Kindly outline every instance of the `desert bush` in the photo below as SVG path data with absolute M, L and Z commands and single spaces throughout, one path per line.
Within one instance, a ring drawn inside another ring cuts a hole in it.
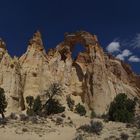
M 9 116 L 10 119 L 17 120 L 18 118 L 15 113 L 11 113 Z
M 96 114 L 93 109 L 91 112 L 90 118 L 92 119 L 96 117 Z
M 38 120 L 36 116 L 30 116 L 29 118 L 29 122 L 30 120 L 33 124 L 37 124 L 38 122 Z
M 81 126 L 78 128 L 84 131 L 90 133 L 94 133 L 99 135 L 103 128 L 103 126 L 102 122 L 96 121 L 91 121 L 89 125 L 87 124 Z
M 65 107 L 64 107 L 60 104 L 58 100 L 54 99 L 49 99 L 51 100 L 47 101 L 47 105 L 46 103 L 44 107 L 45 107 L 45 112 L 47 115 L 54 114 L 61 113 L 65 111 Z
M 7 100 L 6 102 L 5 92 L 3 88 L 0 88 L 0 113 L 3 119 L 5 119 L 5 117 L 4 113 L 7 106 Z
M 20 115 L 20 121 L 28 121 L 29 119 L 29 117 L 24 114 L 20 114 L 19 117 Z
M 61 95 L 62 90 L 61 85 L 57 83 L 53 83 L 46 92 L 46 95 L 48 99 L 47 100 L 43 106 L 44 111 L 45 109 L 45 114 L 48 115 L 54 114 L 61 113 L 65 111 L 65 107 L 62 106 L 56 98 L 55 100 L 55 96 L 57 95 Z
M 36 114 L 34 115 L 40 115 L 42 109 L 42 105 L 41 101 L 40 96 L 36 96 L 38 97 L 34 100 L 33 108 L 33 112 Z
M 26 113 L 29 117 L 30 116 L 39 115 L 39 117 L 42 113 L 42 103 L 40 97 L 41 96 L 37 96 L 34 100 L 33 96 L 27 96 L 26 98 L 26 102 L 28 105 L 28 107 Z
M 109 117 L 108 114 L 104 114 L 100 117 L 104 120 L 103 121 L 107 123 L 109 121 Z
M 94 122 L 95 121 L 91 121 L 90 123 L 91 129 L 92 134 L 93 133 L 100 134 L 101 130 L 102 132 L 103 126 L 102 122 L 98 121 Z
M 134 126 L 136 126 L 139 130 L 140 128 L 140 116 L 139 115 L 135 117 L 134 122 Z
M 69 115 L 67 119 L 70 120 L 71 120 L 71 117 Z
M 85 140 L 82 134 L 78 134 L 73 140 Z
M 66 118 L 66 115 L 65 114 L 61 114 L 61 117 Z
M 32 96 L 27 96 L 26 98 L 26 102 L 28 105 L 27 112 L 26 110 L 27 115 L 32 116 L 35 114 L 33 109 L 34 101 L 34 97 Z
M 27 108 L 26 114 L 29 116 L 34 116 L 35 114 L 33 109 Z
M 121 133 L 120 137 L 121 139 L 122 140 L 128 140 L 129 136 L 129 135 L 125 133 Z
M 28 132 L 28 129 L 26 128 L 22 128 L 23 133 L 24 132 Z
M 105 140 L 118 140 L 118 138 L 116 136 L 112 135 L 110 136 L 109 137 L 104 139 Z M 119 140 L 120 140 L 120 139 L 119 138 Z
M 137 128 L 140 129 L 140 123 L 139 121 L 136 125 Z
M 137 102 L 139 101 L 138 97 L 134 97 L 134 101 Z
M 61 95 L 62 89 L 61 85 L 58 83 L 55 83 L 51 84 L 51 85 L 47 91 L 46 90 L 46 95 L 48 98 L 48 100 L 52 99 L 57 95 Z
M 71 111 L 73 110 L 75 104 L 74 100 L 72 100 L 70 96 L 67 96 L 66 101 L 67 99 L 67 104 Z
M 128 123 L 126 124 L 126 128 L 130 128 L 133 127 L 132 124 Z
M 14 68 L 14 64 L 12 64 L 9 66 L 13 69 Z
M 79 103 L 79 105 L 78 103 L 75 107 L 75 111 L 81 116 L 84 116 L 86 113 L 85 107 Z
M 82 131 L 86 132 L 90 133 L 91 132 L 91 128 L 89 124 L 86 124 L 81 126 L 77 129 L 84 130 Z
M 109 113 L 108 112 L 109 118 L 109 120 L 113 121 L 126 122 L 132 122 L 133 118 L 134 118 L 135 108 L 136 102 L 133 100 L 127 98 L 127 95 L 126 95 L 122 93 L 120 94 L 119 94 L 115 97 L 114 101 L 110 104 Z
M 7 120 L 5 119 L 0 119 L 0 125 L 6 125 L 7 124 Z
M 31 109 L 34 103 L 34 97 L 32 96 L 27 96 L 26 98 L 26 102 L 28 105 L 30 109 Z
M 46 92 L 46 95 L 47 99 L 45 103 L 46 104 L 42 104 L 40 97 L 41 96 L 37 96 L 36 100 L 35 98 L 34 100 L 33 96 L 28 96 L 26 97 L 26 101 L 28 105 L 27 112 L 26 112 L 28 115 L 29 116 L 39 115 L 41 117 L 46 117 L 46 115 L 61 113 L 65 111 L 65 107 L 64 107 L 60 104 L 58 100 L 57 100 L 53 98 L 57 95 L 60 95 L 61 91 L 61 87 L 60 84 L 56 83 L 53 83 Z
M 33 77 L 37 77 L 37 73 L 35 72 L 32 73 Z
M 56 120 L 56 124 L 58 125 L 63 124 L 63 120 L 64 121 L 62 117 L 57 117 Z

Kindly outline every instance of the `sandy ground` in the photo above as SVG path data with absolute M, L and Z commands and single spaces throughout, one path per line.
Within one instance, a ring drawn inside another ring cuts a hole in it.
M 59 126 L 50 126 L 46 123 L 48 122 L 44 122 L 44 124 L 25 124 L 18 122 L 14 122 L 14 124 L 7 124 L 7 126 L 3 127 L 0 128 L 0 139 L 5 140 L 47 140 L 45 139 L 50 140 L 60 139 L 63 140 L 71 140 L 72 136 L 74 136 L 75 132 L 76 132 L 74 128 L 66 126 L 65 127 Z
M 38 121 L 38 123 L 27 122 L 23 122 L 18 120 L 11 120 L 5 125 L 0 125 L 0 140 L 73 140 L 77 134 L 75 133 L 77 132 L 76 129 L 80 126 L 86 124 L 88 124 L 90 122 L 90 118 L 86 117 L 80 117 L 79 115 L 69 112 L 66 114 L 69 115 L 65 117 L 63 123 L 59 124 L 56 124 L 56 118 L 59 116 L 55 116 L 51 118 L 43 119 Z M 134 127 L 126 128 L 126 124 L 121 123 L 109 122 L 104 122 L 103 120 L 99 119 L 93 119 L 96 120 L 101 121 L 103 124 L 103 129 L 100 135 L 93 134 L 91 135 L 83 133 L 81 134 L 83 134 L 85 138 L 84 140 L 115 140 L 116 138 L 120 139 L 120 135 L 122 132 L 128 134 L 129 136 L 129 140 L 140 140 L 140 138 L 139 134 L 140 134 L 139 130 Z M 68 116 L 72 116 L 70 118 L 69 120 Z M 73 123 L 70 122 L 72 121 Z

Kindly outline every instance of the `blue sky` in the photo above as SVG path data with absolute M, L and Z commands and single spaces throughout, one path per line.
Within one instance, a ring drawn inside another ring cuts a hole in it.
M 25 52 L 27 47 L 28 41 L 32 36 L 34 32 L 38 29 L 42 32 L 44 44 L 46 49 L 54 47 L 63 40 L 63 36 L 65 32 L 73 32 L 77 30 L 85 30 L 97 35 L 102 47 L 107 51 L 107 46 L 114 44 L 117 50 L 113 51 L 113 55 L 122 59 L 132 65 L 133 70 L 138 73 L 140 73 L 140 61 L 131 61 L 140 57 L 140 7 L 139 9 L 140 1 L 138 0 L 82 0 L 1 0 L 0 15 L 0 35 L 5 41 L 7 45 L 7 49 L 12 56 L 15 55 L 19 56 Z

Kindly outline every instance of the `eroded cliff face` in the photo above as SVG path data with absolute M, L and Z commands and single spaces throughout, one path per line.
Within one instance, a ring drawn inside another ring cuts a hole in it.
M 63 88 L 63 95 L 61 98 L 63 104 L 66 104 L 66 96 L 68 95 L 79 96 L 84 104 L 95 111 L 95 113 L 100 115 L 105 113 L 107 110 L 111 101 L 112 101 L 117 94 L 122 93 L 126 93 L 131 98 L 136 97 L 140 98 L 140 77 L 134 74 L 131 69 L 130 66 L 108 54 L 104 53 L 104 52 L 100 45 L 96 36 L 84 31 L 80 31 L 75 33 L 70 34 L 66 33 L 65 36 L 64 41 L 58 44 L 55 49 L 51 49 L 46 53 L 44 48 L 40 33 L 38 30 L 30 41 L 26 52 L 19 58 L 11 58 L 6 49 L 5 43 L 1 39 L 0 42 L 0 86 L 4 88 L 8 101 L 8 111 L 16 111 L 23 110 L 26 106 L 24 99 L 29 95 L 36 97 L 38 95 L 43 96 L 45 92 L 49 87 L 51 83 L 57 82 L 61 84 Z M 76 59 L 72 59 L 72 55 L 77 43 L 80 43 L 85 49 L 84 53 L 80 51 Z
M 19 59 L 15 57 L 12 59 L 8 53 L 7 49 L 6 51 L 6 46 L 4 42 L 1 39 L 0 41 L 0 58 L 1 56 L 0 63 L 0 87 L 4 88 L 8 102 L 8 110 L 18 111 L 22 109 L 24 109 L 23 96 L 22 92 L 23 92 L 22 86 L 21 83 L 21 79 L 20 66 L 18 60 Z

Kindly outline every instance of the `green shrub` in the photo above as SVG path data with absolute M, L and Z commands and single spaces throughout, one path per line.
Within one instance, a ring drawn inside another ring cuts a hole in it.
M 32 96 L 27 96 L 26 98 L 26 102 L 31 110 L 32 107 L 34 102 L 34 97 Z
M 108 122 L 109 121 L 109 117 L 108 114 L 104 114 L 100 117 L 105 121 L 103 122 Z
M 137 128 L 138 129 L 140 129 L 140 115 L 138 115 L 135 117 L 134 124 Z
M 91 131 L 91 126 L 88 124 L 86 124 L 81 126 L 77 129 L 84 130 L 82 131 L 86 132 L 90 133 Z
M 100 134 L 101 130 L 102 132 L 103 126 L 102 122 L 96 121 L 97 122 L 92 121 L 90 122 L 91 128 L 91 132 L 93 133 Z
M 6 98 L 4 93 L 5 93 L 4 89 L 2 88 L 0 88 L 0 115 L 1 113 L 3 120 L 5 117 L 4 113 L 7 106 L 7 103 Z
M 16 114 L 12 112 L 9 116 L 9 118 L 13 120 L 17 120 L 18 118 Z
M 85 107 L 79 103 L 79 105 L 78 103 L 75 107 L 75 111 L 81 116 L 84 116 L 86 113 Z
M 28 116 L 33 116 L 35 114 L 33 109 L 34 101 L 34 97 L 32 96 L 27 96 L 26 98 L 26 102 L 28 105 L 27 111 L 26 112 Z
M 140 101 L 138 99 L 138 97 L 134 97 L 134 101 L 136 102 Z
M 119 94 L 115 97 L 114 101 L 110 104 L 109 113 L 108 112 L 109 118 L 109 120 L 113 121 L 126 122 L 130 122 L 132 121 L 134 117 L 135 109 L 136 102 L 133 100 L 127 98 L 127 95 L 126 95 L 122 93 L 120 94 Z
M 103 126 L 102 122 L 96 121 L 92 121 L 91 120 L 90 125 L 89 125 L 86 124 L 81 126 L 78 128 L 88 133 L 94 133 L 99 135 L 103 128 Z
M 59 100 L 51 99 L 50 99 L 44 107 L 45 107 L 45 112 L 47 115 L 54 114 L 61 113 L 65 111 L 65 107 L 62 106 L 58 101 Z
M 66 101 L 67 99 L 67 104 L 71 111 L 73 110 L 75 104 L 74 100 L 72 100 L 70 96 L 67 96 Z
M 41 101 L 40 96 L 36 96 L 38 97 L 34 100 L 33 108 L 33 112 L 37 115 L 40 115 L 42 109 L 42 105 Z
M 28 105 L 28 107 L 26 113 L 28 116 L 40 115 L 42 110 L 42 102 L 41 104 L 40 96 L 37 96 L 35 100 L 34 101 L 34 97 L 32 96 L 27 96 L 26 98 L 26 102 Z
M 62 87 L 61 86 L 59 83 L 55 83 L 51 84 L 49 88 L 46 92 L 46 97 L 47 95 L 48 99 L 52 99 L 57 95 L 61 95 L 62 91 Z
M 121 136 L 121 140 L 128 140 L 129 136 L 129 135 L 125 133 L 121 133 L 120 138 Z
M 29 117 L 24 114 L 20 114 L 19 117 L 20 115 L 20 121 L 28 121 L 29 119 Z
M 60 84 L 58 83 L 53 83 L 46 92 L 46 95 L 48 99 L 47 100 L 43 106 L 44 111 L 45 109 L 45 114 L 47 115 L 61 113 L 65 111 L 65 107 L 64 107 L 60 104 L 58 100 L 55 99 L 55 96 L 57 96 L 61 95 L 62 91 L 62 88 Z
M 46 95 L 47 99 L 45 103 L 46 104 L 42 104 L 40 97 L 41 96 L 36 96 L 38 97 L 34 100 L 35 99 L 31 96 L 27 96 L 26 99 L 26 101 L 28 105 L 27 111 L 26 113 L 30 116 L 37 115 L 45 117 L 47 115 L 61 113 L 65 111 L 65 107 L 64 107 L 58 102 L 59 101 L 53 98 L 57 95 L 61 95 L 62 90 L 60 84 L 56 83 L 53 83 L 46 92 Z
M 92 109 L 91 113 L 90 118 L 91 116 L 91 119 L 96 117 L 96 114 Z
M 29 116 L 34 116 L 35 114 L 33 110 L 34 109 L 27 108 L 26 114 Z
M 73 140 L 85 140 L 82 134 L 78 134 Z

